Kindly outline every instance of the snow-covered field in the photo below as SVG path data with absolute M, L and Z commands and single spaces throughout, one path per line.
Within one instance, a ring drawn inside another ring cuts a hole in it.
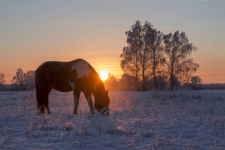
M 104 150 L 111 149 L 183 149 L 225 149 L 225 135 L 224 131 L 225 111 L 225 91 L 195 91 L 155 92 L 110 92 L 109 95 L 111 100 L 110 109 L 110 116 L 102 116 L 99 114 L 91 115 L 85 97 L 81 95 L 78 115 L 73 115 L 73 98 L 72 93 L 62 93 L 53 91 L 50 96 L 50 108 L 53 115 L 37 115 L 36 107 L 35 92 L 4 92 L 0 93 L 0 149 L 93 149 L 100 149 Z

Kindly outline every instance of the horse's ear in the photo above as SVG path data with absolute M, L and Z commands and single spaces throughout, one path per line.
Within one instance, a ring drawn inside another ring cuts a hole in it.
M 106 93 L 108 95 L 109 90 L 107 90 Z

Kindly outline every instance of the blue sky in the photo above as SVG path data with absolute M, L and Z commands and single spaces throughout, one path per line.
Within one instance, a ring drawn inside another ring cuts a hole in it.
M 62 1 L 56 0 L 23 0 L 19 1 L 9 0 L 0 0 L 0 72 L 4 73 L 8 84 L 15 73 L 17 68 L 21 68 L 25 71 L 34 70 L 42 63 L 49 60 L 68 61 L 80 58 L 84 58 L 94 66 L 97 71 L 105 70 L 120 78 L 122 71 L 120 67 L 120 60 L 119 56 L 122 52 L 123 47 L 127 45 L 125 31 L 130 30 L 132 25 L 139 19 L 143 25 L 146 20 L 152 24 L 155 28 L 166 34 L 177 30 L 185 32 L 191 43 L 198 48 L 197 52 L 192 53 L 191 57 L 193 57 L 196 62 L 200 64 L 200 68 L 196 74 L 202 78 L 204 83 L 225 83 L 225 49 L 225 32 L 224 28 L 225 22 L 225 8 L 225 1 L 221 0 L 125 0 L 88 0 L 78 1 L 66 0 Z

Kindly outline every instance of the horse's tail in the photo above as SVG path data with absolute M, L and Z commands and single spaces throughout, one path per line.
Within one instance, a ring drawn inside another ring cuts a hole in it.
M 38 86 L 38 82 L 36 76 L 35 77 L 35 82 L 36 94 L 37 106 L 37 110 L 41 112 L 41 113 L 45 113 L 45 102 L 42 100 L 44 100 L 42 94 L 42 92 L 39 85 Z

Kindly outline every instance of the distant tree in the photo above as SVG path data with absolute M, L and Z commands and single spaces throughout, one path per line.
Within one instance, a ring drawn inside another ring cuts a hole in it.
M 0 75 L 0 91 L 3 91 L 4 89 L 5 84 L 4 86 L 5 82 L 4 76 L 5 76 L 2 72 Z
M 27 90 L 34 90 L 35 86 L 34 82 L 35 84 L 35 72 L 33 71 L 29 71 L 26 73 L 27 79 Z
M 127 35 L 127 40 L 128 46 L 123 49 L 123 53 L 119 56 L 122 58 L 121 63 L 121 67 L 125 73 L 135 76 L 135 81 L 137 89 L 138 90 L 139 90 L 138 85 L 139 77 L 140 65 L 139 61 L 140 57 L 139 54 L 141 53 L 141 49 L 143 44 L 142 39 L 142 37 L 141 32 L 142 34 L 142 29 L 141 22 L 139 21 L 135 21 L 137 22 L 133 25 L 132 26 L 131 30 L 124 33 Z
M 14 89 L 19 90 L 20 90 L 20 91 L 25 89 L 24 82 L 24 74 L 22 69 L 20 67 L 18 70 L 17 68 L 16 77 L 15 75 L 11 81 L 12 84 L 14 84 Z
M 22 69 L 21 68 L 17 69 L 16 76 L 15 75 L 11 81 L 11 82 L 14 87 L 12 87 L 16 90 L 30 90 L 34 89 L 34 71 L 27 71 L 27 73 L 24 73 Z
M 163 36 L 164 45 L 164 51 L 167 57 L 161 60 L 167 65 L 168 71 L 168 73 L 170 77 L 169 79 L 172 91 L 177 82 L 181 82 L 182 81 L 184 77 L 190 76 L 191 71 L 192 72 L 195 72 L 199 66 L 198 64 L 193 62 L 193 59 L 187 57 L 190 55 L 192 51 L 196 51 L 198 49 L 195 47 L 190 43 L 189 42 L 187 37 L 184 32 L 180 33 L 178 32 L 180 31 L 176 31 L 173 35 L 172 33 Z
M 200 90 L 201 86 L 202 82 L 203 83 L 202 79 L 198 76 L 192 76 L 191 80 L 191 84 L 192 90 Z
M 19 84 L 19 85 L 24 83 L 24 74 L 22 69 L 20 67 L 18 70 L 17 68 L 16 76 L 14 76 L 11 82 L 14 83 Z
M 136 84 L 135 83 L 135 79 L 134 81 L 135 77 L 134 76 L 124 73 L 122 74 L 124 75 L 122 75 L 120 80 L 119 80 L 121 87 L 122 85 L 121 89 L 126 91 L 127 90 L 132 90 L 133 91 Z
M 4 73 L 1 73 L 0 76 L 0 84 L 3 84 L 1 85 L 5 84 L 5 82 L 4 75 L 5 77 Z
M 115 91 L 116 91 L 120 90 L 120 86 L 119 81 L 115 76 L 110 73 L 109 72 L 108 77 L 104 82 L 104 83 L 106 90 Z

